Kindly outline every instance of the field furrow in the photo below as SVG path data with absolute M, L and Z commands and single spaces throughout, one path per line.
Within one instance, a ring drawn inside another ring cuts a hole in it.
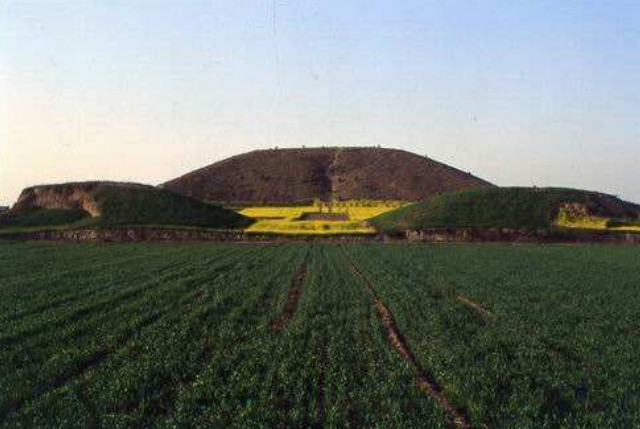
M 632 289 L 639 284 L 632 268 L 639 263 L 632 257 L 634 248 L 535 246 L 500 246 L 446 245 L 442 246 L 408 246 L 401 252 L 383 247 L 362 246 L 350 248 L 390 307 L 417 355 L 446 380 L 444 384 L 450 395 L 463 403 L 475 425 L 486 424 L 493 427 L 538 427 L 542 424 L 555 427 L 569 421 L 589 427 L 611 427 L 614 421 L 624 427 L 640 417 L 628 407 L 638 399 L 638 373 L 629 366 L 631 355 L 639 356 L 629 348 L 638 341 L 625 334 L 633 325 L 632 313 L 638 315 L 638 300 Z M 456 291 L 472 297 L 501 316 L 486 324 L 473 309 L 456 305 Z M 529 404 L 526 409 L 512 404 Z M 609 325 L 609 334 L 603 331 Z M 609 311 L 617 309 L 615 316 Z
M 488 310 L 484 305 L 473 299 L 457 291 L 455 294 L 457 300 L 477 312 L 479 315 L 488 320 L 493 320 L 496 318 L 495 314 Z
M 416 357 L 396 323 L 392 313 L 383 301 L 379 299 L 372 285 L 366 276 L 352 259 L 345 250 L 345 255 L 352 269 L 359 278 L 367 291 L 371 296 L 372 300 L 380 321 L 386 333 L 388 341 L 393 348 L 397 351 L 399 355 L 411 365 L 416 375 L 417 382 L 423 392 L 438 403 L 445 411 L 454 425 L 460 428 L 471 428 L 466 412 L 456 408 L 443 392 L 442 388 L 432 375 L 423 366 Z
M 640 255 L 636 248 L 588 246 L 416 245 L 327 245 L 298 243 L 256 246 L 229 244 L 197 244 L 75 245 L 0 243 L 0 270 L 9 281 L 0 284 L 0 428 L 33 428 L 189 427 L 262 428 L 285 427 L 419 428 L 476 427 L 535 429 L 539 427 L 632 428 L 640 422 L 640 293 Z M 29 272 L 24 257 L 41 263 Z
M 286 303 L 282 313 L 272 322 L 271 327 L 272 331 L 277 334 L 282 330 L 293 316 L 294 314 L 303 289 L 307 274 L 307 261 L 305 260 L 299 268 L 292 280 Z

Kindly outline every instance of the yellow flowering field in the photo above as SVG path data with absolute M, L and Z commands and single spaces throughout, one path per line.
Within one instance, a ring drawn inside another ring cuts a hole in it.
M 261 206 L 247 207 L 238 211 L 244 215 L 256 219 L 255 223 L 248 228 L 246 232 L 289 234 L 319 234 L 323 235 L 340 234 L 375 234 L 375 229 L 368 224 L 367 220 L 379 215 L 406 205 L 406 202 L 392 201 L 379 201 L 361 200 L 357 201 L 348 201 L 336 202 L 331 205 L 331 214 L 346 214 L 350 220 L 299 220 L 304 214 L 321 213 L 325 214 L 329 213 L 328 205 L 319 203 L 300 206 Z
M 632 226 L 634 225 L 610 227 L 609 223 L 611 219 L 605 217 L 589 216 L 572 216 L 564 207 L 560 211 L 556 220 L 556 225 L 560 227 L 582 229 L 589 229 L 613 231 L 626 232 L 640 232 L 640 226 Z

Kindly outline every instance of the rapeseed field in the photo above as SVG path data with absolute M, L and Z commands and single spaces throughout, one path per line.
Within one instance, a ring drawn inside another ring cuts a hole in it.
M 257 221 L 245 231 L 255 233 L 270 233 L 299 235 L 314 234 L 324 235 L 341 234 L 372 234 L 376 232 L 367 220 L 403 206 L 408 203 L 397 201 L 385 201 L 359 200 L 358 201 L 331 202 L 331 207 L 327 204 L 318 202 L 301 206 L 262 206 L 246 207 L 238 212 Z M 300 220 L 304 214 L 345 214 L 349 220 Z
M 640 226 L 632 225 L 612 226 L 612 219 L 606 217 L 590 216 L 577 216 L 573 215 L 565 208 L 561 208 L 556 221 L 556 226 L 564 228 L 585 229 L 608 231 L 629 232 L 640 232 Z

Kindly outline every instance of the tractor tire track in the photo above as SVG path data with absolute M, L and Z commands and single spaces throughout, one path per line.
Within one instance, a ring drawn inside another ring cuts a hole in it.
M 490 321 L 494 321 L 496 318 L 495 314 L 490 311 L 481 304 L 474 300 L 459 292 L 456 292 L 455 295 L 456 298 L 459 302 L 475 311 L 480 316 L 484 319 Z
M 454 298 L 463 305 L 475 311 L 480 317 L 486 321 L 493 321 L 497 320 L 497 316 L 483 305 L 479 302 L 456 290 L 451 285 L 451 290 L 447 294 L 443 294 L 443 296 L 452 297 Z M 392 275 L 402 275 L 402 270 L 398 267 L 394 265 L 394 267 L 399 271 L 392 271 L 385 269 L 385 272 Z M 409 276 L 403 275 L 404 279 L 418 286 L 421 285 Z M 385 258 L 386 263 L 392 263 L 389 259 Z
M 432 375 L 429 374 L 422 366 L 411 349 L 403 334 L 398 328 L 392 313 L 383 301 L 379 298 L 374 290 L 372 285 L 365 275 L 351 258 L 343 246 L 343 251 L 348 262 L 353 272 L 361 281 L 365 289 L 372 299 L 374 307 L 386 334 L 388 342 L 405 361 L 413 368 L 420 390 L 439 404 L 455 427 L 463 429 L 471 429 L 472 427 L 466 412 L 454 406 L 444 393 L 442 388 Z
M 174 417 L 180 397 L 183 393 L 192 389 L 196 381 L 206 370 L 210 366 L 215 354 L 214 345 L 208 337 L 204 335 L 201 353 L 201 364 L 203 369 L 198 373 L 181 374 L 179 385 L 179 390 L 173 393 L 171 400 L 167 404 L 164 411 L 164 418 Z M 281 269 L 271 273 L 272 277 L 267 283 L 267 287 L 259 297 L 254 304 L 252 313 L 256 315 L 260 314 L 259 308 L 267 305 L 271 299 L 273 290 L 277 284 L 275 280 L 287 264 L 283 264 Z M 221 301 L 216 304 L 219 309 L 216 314 L 220 317 L 227 315 L 231 312 L 231 307 L 227 301 Z M 236 336 L 233 341 L 234 349 L 243 344 L 249 335 L 246 331 Z M 198 335 L 202 334 L 205 324 L 205 320 L 209 318 L 207 316 L 194 325 L 195 331 Z M 183 311 L 187 311 L 193 304 L 189 301 L 185 301 L 182 308 Z M 228 358 L 234 350 L 228 347 L 223 353 Z M 277 379 L 274 379 L 273 384 L 272 391 L 277 392 L 278 383 Z M 305 268 L 305 279 L 306 277 L 306 264 L 307 258 L 305 257 L 301 266 Z M 193 299 L 197 301 L 202 297 L 198 295 L 194 295 Z M 259 322 L 256 319 L 256 326 Z M 257 253 L 258 257 L 262 253 Z M 289 404 L 289 408 L 293 405 Z M 281 409 L 285 412 L 285 408 Z M 285 403 L 281 401 L 280 404 Z
M 578 353 L 575 352 L 568 347 L 560 344 L 554 343 L 552 340 L 542 337 L 540 341 L 547 350 L 549 354 L 553 355 L 561 359 L 567 363 L 578 367 L 586 371 L 593 370 L 594 365 Z
M 549 355 L 558 357 L 568 364 L 576 366 L 584 370 L 593 370 L 594 364 L 590 362 L 584 357 L 566 347 L 557 344 L 541 335 L 539 341 Z M 497 322 L 498 316 L 489 310 L 481 303 L 457 291 L 453 291 L 453 297 L 463 305 L 473 310 L 486 322 Z M 526 337 L 531 336 L 531 332 L 520 329 L 518 330 Z M 419 285 L 419 283 L 415 282 L 412 278 L 405 276 L 406 280 L 414 284 Z M 388 270 L 383 270 L 387 273 L 401 275 L 402 271 L 396 272 L 392 272 Z M 391 263 L 391 260 L 385 258 L 386 263 Z
M 565 362 L 565 364 L 572 365 L 584 371 L 592 371 L 595 367 L 595 365 L 579 353 L 567 347 L 557 343 L 537 333 L 537 341 L 539 341 L 540 346 L 544 348 L 549 356 L 554 356 Z M 489 310 L 481 303 L 457 291 L 453 291 L 453 297 L 463 305 L 473 310 L 486 322 L 497 322 L 498 316 Z M 531 331 L 520 328 L 517 331 L 525 337 L 529 337 L 532 335 Z M 415 282 L 412 278 L 405 276 L 404 278 L 414 284 L 419 286 L 419 283 Z M 392 274 L 396 273 L 400 275 L 403 272 L 384 270 L 387 273 Z M 386 263 L 392 263 L 389 259 L 385 258 Z M 400 267 L 395 266 L 397 270 Z
M 305 259 L 298 269 L 292 280 L 288 297 L 283 311 L 271 324 L 271 330 L 274 334 L 278 334 L 289 322 L 292 318 L 297 308 L 307 276 L 308 264 L 307 260 Z
M 82 380 L 78 388 L 78 398 L 86 410 L 89 415 L 89 421 L 87 425 L 89 429 L 96 429 L 102 427 L 102 423 L 101 418 L 97 410 L 96 404 L 91 399 L 88 394 L 89 390 L 89 386 L 87 385 L 85 380 Z

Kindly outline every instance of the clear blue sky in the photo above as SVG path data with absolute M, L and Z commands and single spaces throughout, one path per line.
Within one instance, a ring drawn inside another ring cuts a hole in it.
M 396 147 L 428 155 L 502 185 L 556 185 L 603 190 L 640 202 L 640 3 L 636 0 L 587 1 L 323 0 L 172 0 L 5 0 L 0 3 L 0 204 L 12 203 L 25 185 L 96 178 L 158 183 L 231 155 L 258 148 L 335 145 Z

